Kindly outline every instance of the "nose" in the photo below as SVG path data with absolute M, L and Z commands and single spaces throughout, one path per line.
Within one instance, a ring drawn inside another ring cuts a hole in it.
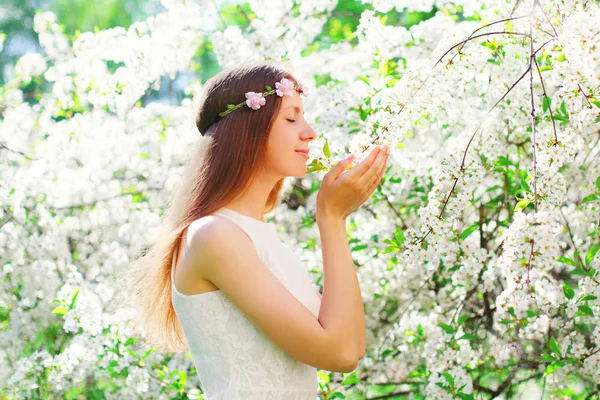
M 305 140 L 311 141 L 315 139 L 316 138 L 316 134 L 312 127 L 307 123 L 306 122 L 306 127 L 302 132 L 302 139 Z

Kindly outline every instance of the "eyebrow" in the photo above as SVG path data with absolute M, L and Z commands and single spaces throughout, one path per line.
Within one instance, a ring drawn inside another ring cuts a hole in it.
M 296 110 L 295 111 L 299 113 L 301 111 L 300 108 L 294 105 L 289 105 L 291 106 L 287 106 L 286 108 L 283 109 L 293 108 L 292 107 Z

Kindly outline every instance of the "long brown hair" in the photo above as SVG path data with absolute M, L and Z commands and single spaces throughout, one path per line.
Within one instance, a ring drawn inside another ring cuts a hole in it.
M 223 70 L 206 82 L 196 117 L 196 125 L 199 131 L 199 139 L 172 200 L 168 206 L 160 225 L 156 240 L 141 257 L 137 259 L 125 273 L 123 294 L 127 305 L 137 310 L 135 331 L 142 334 L 151 345 L 168 352 L 186 350 L 185 339 L 172 303 L 171 271 L 173 255 L 177 251 L 184 232 L 193 221 L 210 214 L 237 198 L 252 182 L 258 170 L 263 167 L 268 136 L 275 118 L 281 107 L 281 98 L 275 94 L 267 97 L 266 104 L 256 111 L 248 107 L 242 107 L 221 118 L 217 114 L 226 110 L 228 104 L 238 104 L 245 100 L 244 94 L 249 91 L 266 92 L 265 86 L 275 87 L 275 83 L 284 77 L 296 82 L 295 78 L 279 64 L 264 62 L 243 65 Z M 282 178 L 274 186 L 268 198 L 265 213 L 272 211 L 278 203 L 283 183 Z

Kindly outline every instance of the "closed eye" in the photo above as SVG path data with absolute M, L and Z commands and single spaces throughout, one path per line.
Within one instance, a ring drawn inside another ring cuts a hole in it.
M 295 120 L 293 120 L 287 119 L 287 121 L 291 122 L 295 122 Z

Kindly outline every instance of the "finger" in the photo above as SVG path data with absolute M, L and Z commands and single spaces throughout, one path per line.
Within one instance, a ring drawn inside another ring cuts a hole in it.
M 359 186 L 370 186 L 370 184 L 375 178 L 378 174 L 381 168 L 385 163 L 388 157 L 387 149 L 386 151 L 381 151 L 381 152 L 373 163 L 367 171 L 356 181 Z
M 380 146 L 376 146 L 371 152 L 371 153 L 349 172 L 350 176 L 348 177 L 351 179 L 357 179 L 363 175 L 369 168 L 373 163 L 377 156 L 380 152 Z
M 373 184 L 378 185 L 387 167 L 387 161 L 389 157 L 387 154 L 386 154 L 380 165 L 377 169 L 374 180 L 373 179 Z
M 352 154 L 340 161 L 333 167 L 330 170 L 325 176 L 323 180 L 332 181 L 338 178 L 340 174 L 348 168 L 351 164 L 354 158 Z
M 376 178 L 368 190 L 368 194 L 370 198 L 370 196 L 380 183 L 383 176 L 387 167 L 387 163 L 383 163 L 383 164 L 379 170 Z M 387 160 L 387 155 L 386 158 Z

